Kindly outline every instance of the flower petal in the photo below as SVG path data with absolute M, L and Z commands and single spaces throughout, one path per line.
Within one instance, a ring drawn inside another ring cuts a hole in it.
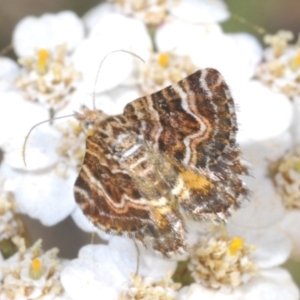
M 67 293 L 71 296 L 73 300 L 80 300 L 85 299 L 94 300 L 98 300 L 100 294 L 103 299 L 110 300 L 117 299 L 118 294 L 121 287 L 128 279 L 123 276 L 118 267 L 111 258 L 111 255 L 109 247 L 102 245 L 89 245 L 81 248 L 77 259 L 73 260 L 67 265 L 63 269 L 61 273 L 61 281 L 63 286 Z
M 255 277 L 250 281 L 246 284 L 240 287 L 235 293 L 236 297 L 237 296 L 242 293 L 244 300 L 256 299 L 259 300 L 279 300 L 283 299 L 288 300 L 294 300 L 299 299 L 299 290 L 296 285 L 293 281 L 290 274 L 286 270 L 279 268 L 273 268 L 269 270 L 263 270 L 259 272 L 259 276 Z M 233 297 L 232 299 L 241 299 Z
M 267 227 L 271 226 L 281 220 L 283 216 L 285 211 L 280 198 L 275 189 L 271 180 L 267 178 L 259 178 L 257 179 L 252 179 L 250 189 L 253 193 L 250 201 L 242 204 L 242 207 L 233 213 L 229 223 L 230 226 L 234 224 L 238 226 L 242 226 L 246 228 L 253 229 L 258 229 Z
M 55 142 L 58 136 L 49 123 L 37 127 L 30 135 L 26 147 L 26 154 L 27 168 L 24 164 L 22 153 L 25 139 L 32 127 L 42 121 L 49 119 L 49 116 L 47 111 L 41 107 L 32 103 L 24 101 L 20 95 L 14 92 L 1 94 L 0 109 L 0 133 L 0 146 L 5 154 L 5 162 L 15 169 L 34 170 L 43 169 L 53 165 L 57 160 L 57 154 L 55 151 Z
M 292 244 L 293 248 L 292 249 L 291 258 L 300 261 L 300 242 L 299 227 L 300 211 L 298 210 L 289 210 L 291 211 L 287 211 L 278 226 L 287 236 L 287 237 L 291 239 Z
M 82 18 L 85 25 L 89 32 L 95 27 L 101 18 L 102 18 L 108 14 L 116 12 L 115 7 L 112 3 L 110 3 L 104 2 L 92 8 L 87 12 L 84 14 Z
M 227 20 L 230 16 L 229 12 L 226 5 L 224 1 L 220 0 L 213 0 L 215 1 L 205 0 L 200 1 L 196 0 L 184 0 L 179 2 L 175 1 L 170 1 L 169 8 L 170 14 L 183 20 L 194 23 L 208 23 L 221 22 Z
M 35 51 L 41 49 L 54 50 L 56 46 L 60 45 L 67 44 L 68 50 L 73 50 L 78 44 L 83 37 L 84 33 L 83 25 L 80 19 L 76 15 L 76 14 L 70 11 L 64 11 L 57 14 L 45 14 L 39 17 L 28 16 L 21 20 L 16 26 L 13 33 L 13 43 L 16 54 L 20 57 L 31 56 L 36 54 Z
M 5 57 L 0 57 L 0 92 L 8 89 L 12 87 L 13 86 L 13 82 L 16 77 L 19 73 L 19 66 L 12 59 Z
M 94 37 L 83 41 L 77 48 L 73 56 L 74 65 L 82 74 L 82 82 L 79 86 L 79 89 L 89 93 L 106 91 L 119 85 L 129 76 L 133 69 L 133 59 L 130 55 L 123 53 L 115 53 L 109 56 L 103 61 L 106 55 L 116 50 L 124 48 L 121 44 L 117 45 L 117 43 L 106 43 L 105 40 Z M 97 76 L 98 70 L 100 75 Z M 102 60 L 103 64 L 101 65 Z
M 212 23 L 203 25 L 197 25 L 178 20 L 169 22 L 166 22 L 157 29 L 155 37 L 155 43 L 159 51 L 164 52 L 173 51 L 177 54 L 182 55 L 190 55 L 193 53 L 198 52 L 198 56 L 204 56 L 204 62 L 208 55 L 212 57 L 211 52 L 215 45 L 223 36 L 222 29 L 220 25 L 216 23 Z M 199 54 L 199 47 L 202 47 L 202 49 Z M 195 36 L 198 38 L 195 41 Z M 199 67 L 202 65 L 198 63 Z M 219 54 L 219 48 L 218 51 Z
M 77 172 L 70 168 L 67 172 L 67 177 L 63 178 L 57 174 L 57 170 L 54 169 L 41 172 L 31 172 L 24 175 L 24 173 L 16 173 L 15 177 L 10 180 L 10 187 L 14 193 L 20 212 L 28 215 L 33 218 L 39 219 L 45 226 L 51 226 L 59 222 L 67 217 L 75 207 L 73 192 L 73 187 Z
M 265 87 L 262 83 L 253 80 L 233 90 L 233 96 L 239 108 L 237 112 L 238 121 L 240 124 L 241 132 L 244 136 L 253 140 L 260 140 L 269 139 L 281 134 L 289 128 L 293 119 L 293 109 L 291 103 L 284 95 L 272 92 L 269 88 Z
M 177 262 L 167 258 L 163 258 L 155 254 L 152 250 L 148 250 L 143 246 L 139 244 L 135 247 L 134 241 L 128 238 L 124 237 L 112 236 L 109 241 L 109 246 L 111 250 L 111 254 L 113 258 L 115 263 L 120 269 L 120 270 L 124 275 L 129 277 L 136 272 L 138 266 L 138 274 L 143 277 L 150 277 L 155 280 L 161 280 L 170 272 L 172 273 L 176 270 Z M 138 255 L 136 247 L 140 248 L 139 249 L 139 255 Z
M 146 60 L 149 55 L 152 48 L 152 44 L 151 39 L 146 26 L 142 21 L 135 19 L 126 17 L 120 14 L 116 13 L 111 13 L 100 19 L 98 23 L 89 34 L 89 37 L 93 37 L 102 40 L 102 47 L 105 47 L 104 43 L 107 44 L 106 47 L 112 50 L 116 50 L 120 49 L 130 51 Z
M 261 300 L 295 300 L 299 299 L 299 291 L 296 285 L 287 271 L 279 268 L 275 268 L 268 270 L 260 271 L 258 275 L 245 284 L 242 285 L 232 291 L 226 291 L 209 289 L 197 284 L 192 284 L 189 286 L 185 287 L 180 290 L 178 300 L 209 300 L 213 299 L 224 300 L 254 300 L 252 299 Z
M 94 91 L 95 80 L 97 79 L 96 92 L 102 92 L 118 85 L 124 81 L 134 70 L 136 58 L 129 54 L 120 52 L 112 53 L 113 51 L 124 50 L 129 51 L 145 59 L 147 58 L 152 47 L 150 38 L 148 34 L 146 26 L 141 21 L 125 17 L 119 14 L 115 13 L 102 17 L 90 33 L 89 38 L 82 43 L 76 50 L 74 54 L 74 62 L 77 69 L 81 71 L 83 75 L 83 84 L 82 88 L 90 92 Z M 99 78 L 96 78 L 100 67 Z
M 229 224 L 227 228 L 230 235 L 235 236 L 239 236 L 246 240 L 247 243 L 253 245 L 257 246 L 257 250 L 251 255 L 252 260 L 261 268 L 269 268 L 277 266 L 283 263 L 288 259 L 291 252 L 292 246 L 291 242 L 286 235 L 279 230 L 274 225 L 266 228 L 258 229 L 253 230 L 253 229 L 231 225 Z

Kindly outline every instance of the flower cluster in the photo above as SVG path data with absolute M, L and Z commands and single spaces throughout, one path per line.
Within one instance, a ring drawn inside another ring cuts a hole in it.
M 195 281 L 202 284 L 213 288 L 228 287 L 235 287 L 248 281 L 253 275 L 256 269 L 256 265 L 249 259 L 249 254 L 254 251 L 254 248 L 244 244 L 243 240 L 237 237 L 233 239 L 229 239 L 225 237 L 220 237 L 216 239 L 212 237 L 207 241 L 203 241 L 194 247 L 196 247 L 192 252 L 189 267 L 192 275 L 195 279 Z
M 300 209 L 300 151 L 299 147 L 291 151 L 286 152 L 283 157 L 270 166 L 273 177 L 277 188 L 282 197 L 283 205 L 288 209 Z
M 274 35 L 265 35 L 265 43 L 269 45 L 269 48 L 265 51 L 264 56 L 265 61 L 257 69 L 257 77 L 264 83 L 269 86 L 273 90 L 284 94 L 291 99 L 299 97 L 300 93 L 299 83 L 300 77 L 300 62 L 299 41 L 295 44 L 288 43 L 294 39 L 293 33 L 289 31 L 280 31 Z
M 68 61 L 66 45 L 58 45 L 53 54 L 46 49 L 42 49 L 38 50 L 38 53 L 31 57 L 20 58 L 19 63 L 23 67 L 23 74 L 16 78 L 15 84 L 23 93 L 25 99 L 45 105 L 47 109 L 51 109 L 57 111 L 63 108 L 67 105 L 80 77 L 79 73 Z
M 23 239 L 16 237 L 13 240 L 18 249 L 17 253 L 5 260 L 1 262 L 0 269 L 1 278 L 0 287 L 0 295 L 1 299 L 41 299 L 58 299 L 56 298 L 64 293 L 63 288 L 59 279 L 61 267 L 59 260 L 57 257 L 58 249 L 53 249 L 44 253 L 41 249 L 41 240 L 37 241 L 31 248 L 26 248 L 25 244 Z
M 174 83 L 175 83 L 191 74 L 197 70 L 197 67 L 193 63 L 188 55 L 177 55 L 172 53 L 165 53 L 162 52 L 158 53 L 153 53 L 147 64 L 141 66 L 142 69 L 140 73 L 140 84 L 142 91 L 146 94 L 150 94 Z
M 127 288 L 123 295 L 120 296 L 119 300 L 130 300 L 128 299 L 136 300 L 140 299 L 151 300 L 151 299 L 158 300 L 171 300 L 176 299 L 176 291 L 180 288 L 180 284 L 173 283 L 172 278 L 167 277 L 160 281 L 156 282 L 150 282 L 153 281 L 149 278 L 142 278 L 138 276 L 134 276 L 132 279 L 132 285 Z
M 68 11 L 36 17 L 26 17 L 17 24 L 12 37 L 18 63 L 6 57 L 0 57 L 0 173 L 4 183 L 0 187 L 0 299 L 54 299 L 58 300 L 105 299 L 221 299 L 299 299 L 299 291 L 287 270 L 280 266 L 290 258 L 300 260 L 300 237 L 297 229 L 299 220 L 299 148 L 293 147 L 300 142 L 299 51 L 297 44 L 291 44 L 292 33 L 282 31 L 273 36 L 267 35 L 264 41 L 270 46 L 264 50 L 255 37 L 245 33 L 228 34 L 223 32 L 220 23 L 231 17 L 223 0 L 190 0 L 172 1 L 154 0 L 124 1 L 112 0 L 103 3 L 92 9 L 81 18 Z M 110 236 L 99 230 L 88 221 L 74 201 L 73 186 L 84 156 L 86 137 L 91 133 L 89 121 L 93 116 L 85 118 L 87 109 L 99 109 L 110 115 L 120 114 L 127 103 L 137 98 L 154 92 L 182 79 L 197 70 L 206 67 L 216 68 L 222 73 L 231 90 L 238 109 L 237 114 L 239 129 L 237 139 L 245 158 L 251 165 L 252 176 L 244 179 L 252 193 L 249 201 L 233 214 L 226 225 L 186 220 L 188 235 L 188 254 L 171 258 L 165 258 L 126 237 Z M 47 226 L 55 225 L 70 216 L 83 231 L 96 233 L 106 243 L 83 246 L 76 258 L 65 262 L 58 258 L 56 249 L 43 252 L 40 240 L 30 247 L 25 246 L 24 229 L 17 212 L 36 219 Z
M 3 190 L 4 186 L 4 183 L 0 182 L 0 242 L 0 250 L 3 257 L 7 258 L 14 254 L 16 248 L 13 242 L 13 238 L 18 237 L 22 237 L 25 235 L 25 231 L 24 226 L 21 220 L 18 216 L 16 212 L 16 202 L 12 193 L 10 192 L 6 192 Z

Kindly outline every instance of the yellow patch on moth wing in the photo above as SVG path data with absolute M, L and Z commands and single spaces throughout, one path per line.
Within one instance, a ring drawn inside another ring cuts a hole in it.
M 203 193 L 204 192 L 210 188 L 212 184 L 206 176 L 199 174 L 197 174 L 189 170 L 187 170 L 180 172 L 179 175 L 182 179 L 184 183 L 186 189 L 203 189 Z
M 169 222 L 167 220 L 166 215 L 169 214 L 173 214 L 173 213 L 172 209 L 168 206 L 163 206 L 159 207 L 157 206 L 151 209 L 150 209 L 152 217 L 153 220 L 157 227 L 162 228 L 166 228 L 169 226 Z

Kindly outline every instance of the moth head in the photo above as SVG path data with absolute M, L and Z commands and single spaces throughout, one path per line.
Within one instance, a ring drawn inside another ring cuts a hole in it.
M 87 107 L 83 105 L 81 107 L 79 112 L 75 112 L 74 115 L 77 120 L 81 123 L 83 127 L 87 129 L 91 129 L 95 124 L 95 123 L 99 123 L 102 122 L 108 118 L 109 116 L 100 110 L 92 109 L 94 110 L 92 110 Z

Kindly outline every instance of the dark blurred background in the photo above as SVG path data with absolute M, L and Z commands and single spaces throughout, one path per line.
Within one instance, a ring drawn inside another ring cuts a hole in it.
M 269 33 L 274 33 L 281 29 L 287 29 L 292 30 L 297 36 L 300 29 L 300 0 L 225 0 L 228 6 L 230 11 L 244 18 L 251 24 L 265 28 Z M 88 10 L 102 1 L 98 0 L 89 0 L 85 1 L 79 0 L 6 0 L 0 0 L 0 50 L 10 44 L 12 31 L 16 23 L 25 16 L 30 15 L 38 16 L 46 12 L 57 12 L 63 10 L 74 10 L 80 17 Z M 224 23 L 224 27 L 225 31 L 233 32 L 244 31 L 259 35 L 253 28 L 253 26 L 248 26 L 232 18 L 232 19 Z

